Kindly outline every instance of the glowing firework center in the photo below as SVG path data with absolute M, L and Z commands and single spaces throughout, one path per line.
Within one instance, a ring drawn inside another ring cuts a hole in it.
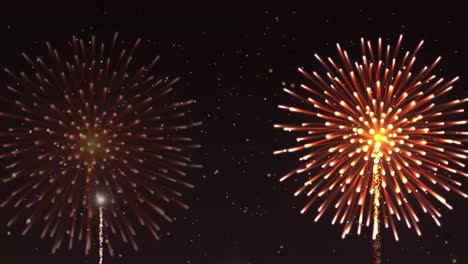
M 363 128 L 353 128 L 354 136 L 350 139 L 350 143 L 352 144 L 356 143 L 356 137 L 359 138 L 358 142 L 364 146 L 356 148 L 356 153 L 368 152 L 370 148 L 372 153 L 371 157 L 379 160 L 384 157 L 384 151 L 390 156 L 394 151 L 399 153 L 400 149 L 395 147 L 396 143 L 394 139 L 398 136 L 397 132 L 401 134 L 402 129 L 394 129 L 393 125 L 385 121 L 387 117 L 391 112 L 393 108 L 389 108 L 386 112 L 381 114 L 379 120 L 374 113 L 367 105 L 365 115 L 358 118 Z M 398 120 L 398 116 L 394 114 L 393 119 Z M 367 161 L 370 157 L 367 155 L 363 158 Z M 357 111 L 361 111 L 361 107 L 356 106 Z M 379 107 L 383 109 L 384 105 L 382 102 Z M 387 156 L 386 158 L 388 162 L 391 158 Z M 375 105 L 375 100 L 372 101 Z M 402 144 L 405 142 L 398 142 Z
M 114 159 L 114 156 L 110 154 L 111 150 L 110 146 L 113 142 L 107 130 L 90 129 L 87 131 L 81 131 L 84 129 L 78 128 L 78 133 L 64 134 L 66 144 L 58 145 L 63 151 L 69 150 L 69 154 L 65 157 L 68 163 L 73 163 L 76 168 L 86 167 L 90 170 L 92 170 L 94 166 L 98 165 L 103 170 L 106 162 L 110 159 Z M 115 147 L 117 151 L 118 147 Z

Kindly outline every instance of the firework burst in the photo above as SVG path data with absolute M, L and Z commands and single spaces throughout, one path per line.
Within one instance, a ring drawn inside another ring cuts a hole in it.
M 35 225 L 42 227 L 41 238 L 49 237 L 53 240 L 52 253 L 66 243 L 71 250 L 75 241 L 85 241 L 85 251 L 88 255 L 92 243 L 99 243 L 101 263 L 103 239 L 110 255 L 113 251 L 111 244 L 112 237 L 130 244 L 137 250 L 136 225 L 143 225 L 157 239 L 160 220 L 172 221 L 163 209 L 166 204 L 174 203 L 188 209 L 181 199 L 182 194 L 176 189 L 193 186 L 183 179 L 188 169 L 200 166 L 192 162 L 190 157 L 191 149 L 199 148 L 190 138 L 183 135 L 184 131 L 201 124 L 187 121 L 184 110 L 195 101 L 173 101 L 171 93 L 177 80 L 159 79 L 154 75 L 159 56 L 142 67 L 135 65 L 134 55 L 140 39 L 127 49 L 118 47 L 125 42 L 118 42 L 116 33 L 108 44 L 96 42 L 94 36 L 88 41 L 74 37 L 70 44 L 72 51 L 71 56 L 62 56 L 47 43 L 49 57 L 33 59 L 26 54 L 22 54 L 30 68 L 29 72 L 16 72 L 6 68 L 8 94 L 0 98 L 7 110 L 0 112 L 2 122 L 0 159 L 4 165 L 4 175 L 1 180 L 12 187 L 10 195 L 1 203 L 1 207 L 12 206 L 18 212 L 8 221 L 8 226 L 25 223 L 24 235 Z M 99 232 L 99 241 L 92 240 L 93 234 Z M 110 231 L 103 237 L 103 228 Z M 99 225 L 94 224 L 99 216 Z
M 288 89 L 283 90 L 303 103 L 303 107 L 279 105 L 279 108 L 305 117 L 304 122 L 298 125 L 278 124 L 274 127 L 290 132 L 303 132 L 303 136 L 297 137 L 298 146 L 278 150 L 273 153 L 305 152 L 300 159 L 301 165 L 284 176 L 281 181 L 302 173 L 307 179 L 294 195 L 305 193 L 310 199 L 300 213 L 305 213 L 313 203 L 319 203 L 315 222 L 333 207 L 332 224 L 338 222 L 344 225 L 342 236 L 346 237 L 356 225 L 357 235 L 361 233 L 362 226 L 369 226 L 372 222 L 373 240 L 378 236 L 381 218 L 386 228 L 391 227 L 395 240 L 399 240 L 395 220 L 402 221 L 420 235 L 418 209 L 430 215 L 436 224 L 440 225 L 441 212 L 433 202 L 437 201 L 448 208 L 453 209 L 439 191 L 443 190 L 456 192 L 466 198 L 466 194 L 460 190 L 461 183 L 453 175 L 468 176 L 463 170 L 468 151 L 462 147 L 468 134 L 461 127 L 468 122 L 462 119 L 464 110 L 461 106 L 468 99 L 443 101 L 441 97 L 451 90 L 458 77 L 447 82 L 433 73 L 440 57 L 431 64 L 415 70 L 416 55 L 423 45 L 422 40 L 414 51 L 401 52 L 401 35 L 395 47 L 383 46 L 380 38 L 375 49 L 370 42 L 361 38 L 362 62 L 352 62 L 346 51 L 337 44 L 339 62 L 330 58 L 324 60 L 316 54 L 315 58 L 326 70 L 325 76 L 299 68 L 299 72 L 309 80 L 312 85 L 301 85 L 301 91 L 296 92 Z

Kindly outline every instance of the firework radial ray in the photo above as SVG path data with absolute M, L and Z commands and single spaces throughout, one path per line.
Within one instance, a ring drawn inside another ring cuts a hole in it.
M 7 225 L 25 224 L 24 235 L 34 226 L 40 226 L 42 238 L 48 237 L 53 240 L 52 253 L 64 245 L 72 250 L 75 241 L 84 241 L 85 253 L 89 253 L 92 244 L 100 244 L 101 252 L 104 241 L 111 256 L 114 250 L 110 242 L 115 239 L 128 243 L 137 251 L 136 226 L 144 226 L 155 238 L 159 238 L 159 221 L 172 221 L 163 208 L 169 204 L 176 204 L 184 208 L 189 208 L 182 200 L 180 189 L 194 186 L 185 180 L 188 170 L 202 166 L 193 163 L 191 156 L 194 149 L 199 148 L 187 135 L 187 130 L 200 125 L 200 122 L 191 122 L 186 115 L 187 110 L 194 100 L 176 101 L 172 92 L 178 79 L 158 78 L 155 70 L 159 57 L 155 58 L 142 66 L 137 65 L 135 54 L 140 38 L 128 47 L 119 47 L 127 43 L 118 41 L 116 33 L 109 43 L 97 42 L 94 36 L 87 40 L 74 37 L 70 43 L 70 53 L 61 53 L 46 43 L 49 54 L 46 58 L 38 57 L 34 59 L 22 53 L 30 71 L 18 72 L 5 68 L 8 93 L 0 98 L 2 104 L 6 106 L 0 113 L 2 123 L 0 160 L 5 168 L 1 181 L 10 186 L 12 191 L 0 206 L 15 208 L 16 212 Z M 107 200 L 107 204 L 102 206 L 97 204 L 94 198 L 99 194 Z M 100 231 L 100 242 L 92 238 Z M 108 231 L 103 242 L 103 228 Z M 96 225 L 99 215 L 102 222 Z
M 306 194 L 309 200 L 300 213 L 304 213 L 314 204 L 318 204 L 316 222 L 329 210 L 332 224 L 339 223 L 344 225 L 342 237 L 348 235 L 354 226 L 358 235 L 364 226 L 372 226 L 374 239 L 379 237 L 379 224 L 391 230 L 398 241 L 397 222 L 401 221 L 421 236 L 419 212 L 425 212 L 440 226 L 441 211 L 435 203 L 439 203 L 452 210 L 452 207 L 442 195 L 442 191 L 451 191 L 468 198 L 461 188 L 461 183 L 456 176 L 468 177 L 464 170 L 468 152 L 465 147 L 468 133 L 463 130 L 468 120 L 463 119 L 463 105 L 468 99 L 455 99 L 448 97 L 458 76 L 448 81 L 433 73 L 441 57 L 428 66 L 417 69 L 416 57 L 422 46 L 422 40 L 415 50 L 403 52 L 401 47 L 402 35 L 393 49 L 390 45 L 384 46 L 380 38 L 375 46 L 361 38 L 362 59 L 354 62 L 337 43 L 339 60 L 323 59 L 315 53 L 316 60 L 325 68 L 326 74 L 322 75 L 299 68 L 299 72 L 309 80 L 311 84 L 304 84 L 296 91 L 285 88 L 285 92 L 296 99 L 301 106 L 278 105 L 280 109 L 302 116 L 304 121 L 298 124 L 277 124 L 273 126 L 288 132 L 299 133 L 296 146 L 275 151 L 274 154 L 297 152 L 302 153 L 299 166 L 282 177 L 281 181 L 293 177 L 304 177 L 304 183 L 294 195 Z

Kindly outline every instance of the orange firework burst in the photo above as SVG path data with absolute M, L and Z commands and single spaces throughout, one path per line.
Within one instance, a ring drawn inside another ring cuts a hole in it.
M 316 72 L 309 73 L 300 67 L 298 71 L 311 81 L 312 85 L 301 85 L 303 94 L 286 89 L 284 91 L 302 102 L 305 106 L 299 107 L 280 105 L 279 108 L 305 116 L 309 119 L 298 125 L 278 124 L 274 126 L 289 132 L 303 132 L 308 134 L 296 138 L 300 145 L 275 151 L 275 154 L 300 151 L 306 152 L 300 159 L 302 165 L 283 176 L 281 181 L 297 174 L 306 173 L 308 178 L 294 195 L 305 193 L 311 198 L 300 213 L 305 213 L 312 204 L 320 201 L 316 222 L 331 207 L 336 208 L 331 224 L 338 222 L 344 225 L 343 237 L 350 233 L 353 225 L 357 225 L 357 233 L 360 234 L 363 225 L 369 226 L 373 219 L 373 239 L 377 236 L 381 218 L 386 228 L 391 227 L 397 241 L 398 237 L 395 220 L 403 220 L 409 228 L 414 228 L 420 236 L 418 209 L 429 214 L 439 226 L 441 213 L 431 202 L 436 200 L 448 208 L 452 208 L 440 193 L 442 189 L 455 192 L 466 198 L 466 194 L 460 190 L 461 183 L 450 176 L 456 174 L 468 177 L 464 171 L 467 150 L 462 147 L 468 133 L 460 130 L 468 122 L 460 117 L 464 111 L 461 107 L 468 99 L 440 101 L 440 97 L 451 90 L 458 77 L 446 82 L 432 72 L 441 58 L 436 59 L 432 64 L 415 71 L 416 55 L 423 45 L 422 40 L 414 51 L 400 54 L 401 35 L 394 49 L 378 40 L 377 49 L 373 49 L 371 42 L 361 39 L 362 61 L 352 63 L 347 53 L 337 44 L 340 64 L 329 58 L 325 61 L 316 54 L 316 58 L 326 70 L 326 76 L 322 77 Z
M 1 180 L 10 184 L 11 191 L 0 206 L 13 206 L 18 211 L 7 224 L 26 223 L 23 235 L 34 225 L 42 227 L 41 237 L 53 238 L 52 253 L 65 244 L 71 249 L 75 241 L 85 241 L 85 253 L 89 252 L 92 243 L 92 234 L 99 232 L 99 256 L 102 263 L 103 242 L 112 255 L 111 241 L 115 238 L 130 244 L 137 250 L 136 225 L 144 226 L 157 239 L 160 220 L 172 221 L 163 209 L 164 205 L 172 203 L 188 208 L 181 200 L 180 187 L 194 187 L 183 179 L 188 169 L 199 166 L 191 161 L 191 150 L 200 146 L 191 142 L 191 138 L 184 135 L 184 131 L 201 124 L 187 120 L 184 109 L 195 101 L 174 101 L 170 96 L 178 79 L 157 78 L 154 69 L 160 57 L 156 57 L 142 66 L 137 65 L 140 58 L 134 56 L 140 39 L 127 48 L 120 48 L 116 33 L 109 43 L 97 42 L 94 36 L 87 40 L 74 37 L 70 44 L 71 53 L 64 55 L 47 44 L 50 57 L 33 59 L 23 53 L 29 69 L 26 73 L 4 69 L 8 79 L 8 93 L 0 97 L 1 104 L 7 108 L 0 113 L 2 123 L 0 160 L 4 168 Z M 99 216 L 99 227 L 92 221 Z M 103 229 L 110 230 L 104 239 Z

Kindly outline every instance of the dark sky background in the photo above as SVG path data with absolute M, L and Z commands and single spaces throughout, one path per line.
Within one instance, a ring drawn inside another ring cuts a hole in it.
M 142 249 L 134 253 L 128 246 L 120 244 L 117 249 L 119 256 L 105 259 L 105 263 L 222 264 L 293 263 L 372 263 L 370 229 L 363 235 L 341 239 L 342 226 L 330 226 L 328 217 L 315 224 L 313 214 L 299 215 L 305 200 L 292 197 L 300 181 L 277 182 L 280 176 L 296 165 L 296 156 L 272 156 L 272 150 L 293 144 L 295 137 L 272 129 L 273 123 L 284 121 L 289 117 L 277 109 L 277 104 L 292 101 L 281 90 L 283 86 L 297 85 L 306 80 L 295 70 L 300 66 L 312 69 L 321 69 L 312 56 L 316 52 L 325 57 L 336 55 L 335 43 L 339 42 L 352 54 L 359 55 L 360 49 L 357 45 L 362 36 L 374 41 L 379 37 L 394 43 L 400 34 L 404 34 L 403 47 L 413 49 L 422 38 L 426 41 L 418 60 L 428 62 L 440 55 L 444 58 L 439 68 L 446 79 L 459 75 L 461 79 L 455 89 L 460 97 L 466 96 L 468 49 L 468 10 L 417 9 L 413 10 L 321 9 L 300 9 L 287 10 L 263 9 L 240 10 L 193 9 L 87 10 L 0 10 L 0 67 L 13 66 L 22 61 L 20 54 L 24 51 L 32 55 L 46 55 L 45 41 L 49 41 L 57 48 L 64 47 L 74 33 L 85 38 L 94 34 L 100 39 L 107 39 L 117 30 L 123 40 L 133 40 L 141 36 L 144 41 L 139 52 L 150 57 L 159 53 L 162 57 L 160 68 L 163 73 L 183 78 L 178 92 L 181 97 L 194 98 L 198 102 L 191 112 L 192 119 L 205 121 L 201 134 L 193 130 L 192 135 L 205 147 L 194 156 L 206 167 L 191 174 L 190 181 L 197 189 L 185 191 L 185 200 L 192 206 L 188 212 L 176 207 L 169 209 L 170 215 L 177 219 L 173 224 L 163 224 L 162 240 L 156 241 L 142 228 L 137 236 Z M 443 209 L 442 227 L 438 228 L 428 216 L 420 214 L 423 235 L 419 237 L 399 222 L 400 242 L 395 242 L 389 229 L 383 232 L 383 263 L 468 263 L 468 200 L 452 194 L 445 194 L 455 209 L 451 211 Z M 0 213 L 0 262 L 8 264 L 43 263 L 97 263 L 97 251 L 86 257 L 80 247 L 70 251 L 63 249 L 54 255 L 50 254 L 51 241 L 40 239 L 37 232 L 24 237 L 20 235 L 21 227 L 6 228 L 6 223 L 14 211 L 4 208 Z M 468 181 L 462 180 L 467 191 Z M 9 189 L 0 188 L 3 193 Z

